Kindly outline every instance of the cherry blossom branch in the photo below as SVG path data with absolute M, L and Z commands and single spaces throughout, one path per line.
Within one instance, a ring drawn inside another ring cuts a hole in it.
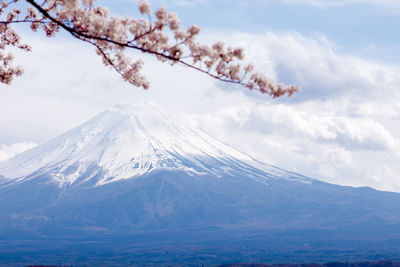
M 162 62 L 167 62 L 172 65 L 177 64 L 196 70 L 218 80 L 229 83 L 238 84 L 277 97 L 287 94 L 289 96 L 298 91 L 298 86 L 286 86 L 272 82 L 260 73 L 254 71 L 253 65 L 244 65 L 239 62 L 244 58 L 243 48 L 225 48 L 224 43 L 218 42 L 211 46 L 197 43 L 195 39 L 201 29 L 194 25 L 188 27 L 186 31 L 181 30 L 179 18 L 175 13 L 169 12 L 164 8 L 159 8 L 154 14 L 156 20 L 152 23 L 150 5 L 146 2 L 140 0 L 138 7 L 141 14 L 147 16 L 148 20 L 129 18 L 109 17 L 107 9 L 94 5 L 95 0 L 62 0 L 44 1 L 40 4 L 33 0 L 24 0 L 33 7 L 28 8 L 25 19 L 18 19 L 21 10 L 14 9 L 8 13 L 7 19 L 3 24 L 10 31 L 8 24 L 23 22 L 31 23 L 31 28 L 35 31 L 40 27 L 45 31 L 47 36 L 54 36 L 56 32 L 62 29 L 68 32 L 74 37 L 94 46 L 97 52 L 103 59 L 104 64 L 113 68 L 128 82 L 142 88 L 147 89 L 149 84 L 144 76 L 140 74 L 143 63 L 140 59 L 134 62 L 124 53 L 127 48 L 153 55 Z M 169 44 L 169 37 L 166 33 L 167 29 L 171 32 L 175 40 L 175 45 Z M 0 0 L 0 14 L 8 4 Z M 0 29 L 0 35 L 8 35 L 4 32 Z M 15 3 L 20 0 L 14 0 L 10 3 Z M 41 16 L 37 15 L 36 10 Z

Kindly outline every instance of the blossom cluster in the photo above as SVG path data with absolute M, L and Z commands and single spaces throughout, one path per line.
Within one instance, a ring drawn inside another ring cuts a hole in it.
M 21 44 L 19 35 L 12 29 L 11 29 L 7 23 L 0 23 L 0 83 L 10 84 L 15 76 L 20 76 L 23 71 L 21 67 L 13 67 L 11 64 L 14 56 L 10 53 L 5 53 L 5 49 L 9 46 L 14 46 L 26 51 L 30 50 L 29 45 Z M 21 11 L 17 9 L 13 9 L 7 14 L 6 19 L 7 22 L 14 20 Z M 8 4 L 3 1 L 0 1 L 0 17 L 5 11 L 8 6 Z
M 10 27 L 11 23 L 30 22 L 32 30 L 43 29 L 47 36 L 52 37 L 61 29 L 65 30 L 75 37 L 96 47 L 97 52 L 102 58 L 104 64 L 114 69 L 128 82 L 134 85 L 145 89 L 149 88 L 149 83 L 140 72 L 143 65 L 142 60 L 133 60 L 125 54 L 127 49 L 133 49 L 153 55 L 159 60 L 173 65 L 180 64 L 202 72 L 221 81 L 239 84 L 273 96 L 278 97 L 286 94 L 290 96 L 298 90 L 298 86 L 286 86 L 275 83 L 265 77 L 262 73 L 255 71 L 252 64 L 243 65 L 244 52 L 242 48 L 228 47 L 219 41 L 211 46 L 197 42 L 196 38 L 200 32 L 200 28 L 193 24 L 185 30 L 181 28 L 181 23 L 177 14 L 160 7 L 153 14 L 149 2 L 139 0 L 138 9 L 143 18 L 120 17 L 110 16 L 108 9 L 94 4 L 96 0 L 46 0 L 39 2 L 32 0 L 24 0 L 30 5 L 23 16 L 21 10 L 13 8 L 5 16 L 5 20 L 0 21 L 0 34 L 5 37 L 1 39 L 0 50 L 6 45 L 13 45 L 25 49 L 19 43 L 19 37 Z M 0 59 L 5 63 L 0 68 L 0 76 L 6 69 L 11 76 L 22 74 L 20 69 L 10 68 L 9 63 L 11 59 L 0 55 Z M 10 5 L 0 0 L 1 7 L 0 14 Z M 8 83 L 12 80 L 8 79 L 0 82 Z M 15 0 L 10 2 L 16 4 L 19 0 Z

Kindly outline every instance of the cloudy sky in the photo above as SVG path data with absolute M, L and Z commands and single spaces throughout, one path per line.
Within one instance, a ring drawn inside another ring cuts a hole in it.
M 400 0 L 175 0 L 152 0 L 153 8 L 162 5 L 178 13 L 184 25 L 197 24 L 202 28 L 201 41 L 206 42 L 222 41 L 245 48 L 247 61 L 254 62 L 256 66 L 271 78 L 288 84 L 297 83 L 303 90 L 291 98 L 271 99 L 267 96 L 218 82 L 188 69 L 165 66 L 149 57 L 145 57 L 146 65 L 144 71 L 151 83 L 151 90 L 144 91 L 123 82 L 118 75 L 103 66 L 92 48 L 63 35 L 47 40 L 42 33 L 32 33 L 22 27 L 18 29 L 33 48 L 32 53 L 17 53 L 16 61 L 24 66 L 25 74 L 8 86 L 0 85 L 0 160 L 42 143 L 76 126 L 114 104 L 133 102 L 138 99 L 152 99 L 172 113 L 183 113 L 220 140 L 256 158 L 288 170 L 299 172 L 311 177 L 338 184 L 358 186 L 371 186 L 383 190 L 400 191 L 400 25 Z M 135 0 L 101 0 L 100 4 L 107 5 L 114 14 L 138 16 Z M 132 57 L 144 57 L 138 53 L 133 53 Z

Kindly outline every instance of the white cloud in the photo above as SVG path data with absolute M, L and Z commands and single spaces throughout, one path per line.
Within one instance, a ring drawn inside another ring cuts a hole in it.
M 390 97 L 397 92 L 400 84 L 400 66 L 387 65 L 356 57 L 339 53 L 340 49 L 323 35 L 317 35 L 312 38 L 296 33 L 274 33 L 270 32 L 265 34 L 243 34 L 233 33 L 226 39 L 230 42 L 245 47 L 248 60 L 252 61 L 257 63 L 258 68 L 263 69 L 272 79 L 282 81 L 288 84 L 295 83 L 301 86 L 301 92 L 292 98 L 296 101 L 303 101 L 311 99 L 319 99 L 323 100 L 345 96 L 356 99 L 369 99 L 378 96 L 380 100 L 386 95 Z M 227 84 L 228 90 L 233 90 Z
M 35 143 L 31 142 L 22 142 L 20 143 L 16 143 L 9 145 L 0 144 L 0 161 L 3 161 L 8 159 L 33 147 L 37 146 Z
M 233 127 L 255 130 L 267 134 L 273 133 L 283 135 L 289 138 L 293 136 L 312 139 L 316 142 L 333 143 L 351 150 L 391 150 L 396 147 L 397 141 L 388 130 L 376 121 L 366 118 L 353 118 L 349 116 L 330 114 L 322 108 L 316 115 L 314 110 L 324 103 L 318 102 L 312 102 L 298 105 L 276 104 L 255 106 L 241 107 L 236 110 L 229 109 L 221 111 L 225 115 L 227 120 L 232 120 L 239 123 Z

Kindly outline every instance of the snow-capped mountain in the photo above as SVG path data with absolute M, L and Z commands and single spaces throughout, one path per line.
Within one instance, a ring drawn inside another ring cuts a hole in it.
M 259 162 L 240 152 L 214 139 L 201 130 L 195 128 L 188 122 L 181 118 L 177 119 L 166 115 L 154 105 L 144 101 L 140 101 L 133 104 L 115 106 L 107 110 L 80 126 L 64 134 L 41 146 L 32 149 L 0 164 L 0 174 L 8 179 L 8 184 L 34 178 L 44 174 L 50 175 L 60 186 L 77 183 L 83 183 L 93 178 L 101 168 L 103 174 L 102 178 L 96 182 L 96 186 L 124 179 L 137 177 L 158 170 L 181 170 L 186 172 L 190 175 L 214 175 L 220 177 L 227 174 L 234 175 L 245 173 L 249 177 L 264 182 L 267 177 L 277 177 L 294 179 L 293 175 L 267 164 Z M 298 181 L 310 182 L 310 180 L 297 176 Z M 98 168 L 88 173 L 88 169 L 94 166 Z
M 153 252 L 157 245 L 162 259 L 181 253 L 179 246 L 186 245 L 190 254 L 197 246 L 204 246 L 205 254 L 195 252 L 194 257 L 206 258 L 217 253 L 208 263 L 223 263 L 227 255 L 247 255 L 252 262 L 262 259 L 270 251 L 283 251 L 293 259 L 298 255 L 304 255 L 298 260 L 327 260 L 326 255 L 338 255 L 353 250 L 359 256 L 363 248 L 368 248 L 367 253 L 398 253 L 400 230 L 400 194 L 376 191 L 370 188 L 343 187 L 318 181 L 262 163 L 214 139 L 182 118 L 169 116 L 154 105 L 144 102 L 139 102 L 131 105 L 116 106 L 107 110 L 85 123 L 48 142 L 0 163 L 0 265 L 11 261 L 2 261 L 2 249 L 7 251 L 5 259 L 12 259 L 9 248 L 21 247 L 16 253 L 25 259 L 27 241 L 48 252 L 59 243 L 59 253 L 64 253 L 67 265 L 81 265 L 82 246 L 90 249 L 87 255 L 93 255 L 89 244 L 96 245 L 98 249 L 109 249 L 110 244 L 119 246 L 121 258 L 127 261 L 125 265 L 138 265 L 138 260 L 151 265 L 157 264 L 157 258 Z M 138 248 L 147 253 L 141 258 L 127 257 Z M 163 253 L 167 247 L 173 247 L 170 254 Z M 322 246 L 328 250 L 325 254 L 319 252 Z M 98 265 L 99 262 L 87 261 L 88 265 Z M 246 254 L 246 247 L 251 247 L 250 254 Z M 60 265 L 56 258 L 51 264 Z M 214 249 L 209 249 L 210 244 L 215 244 Z M 43 261 L 49 263 L 47 254 Z M 375 241 L 374 250 L 369 246 Z M 108 264 L 119 266 L 116 261 Z M 36 261 L 23 261 L 30 264 Z

